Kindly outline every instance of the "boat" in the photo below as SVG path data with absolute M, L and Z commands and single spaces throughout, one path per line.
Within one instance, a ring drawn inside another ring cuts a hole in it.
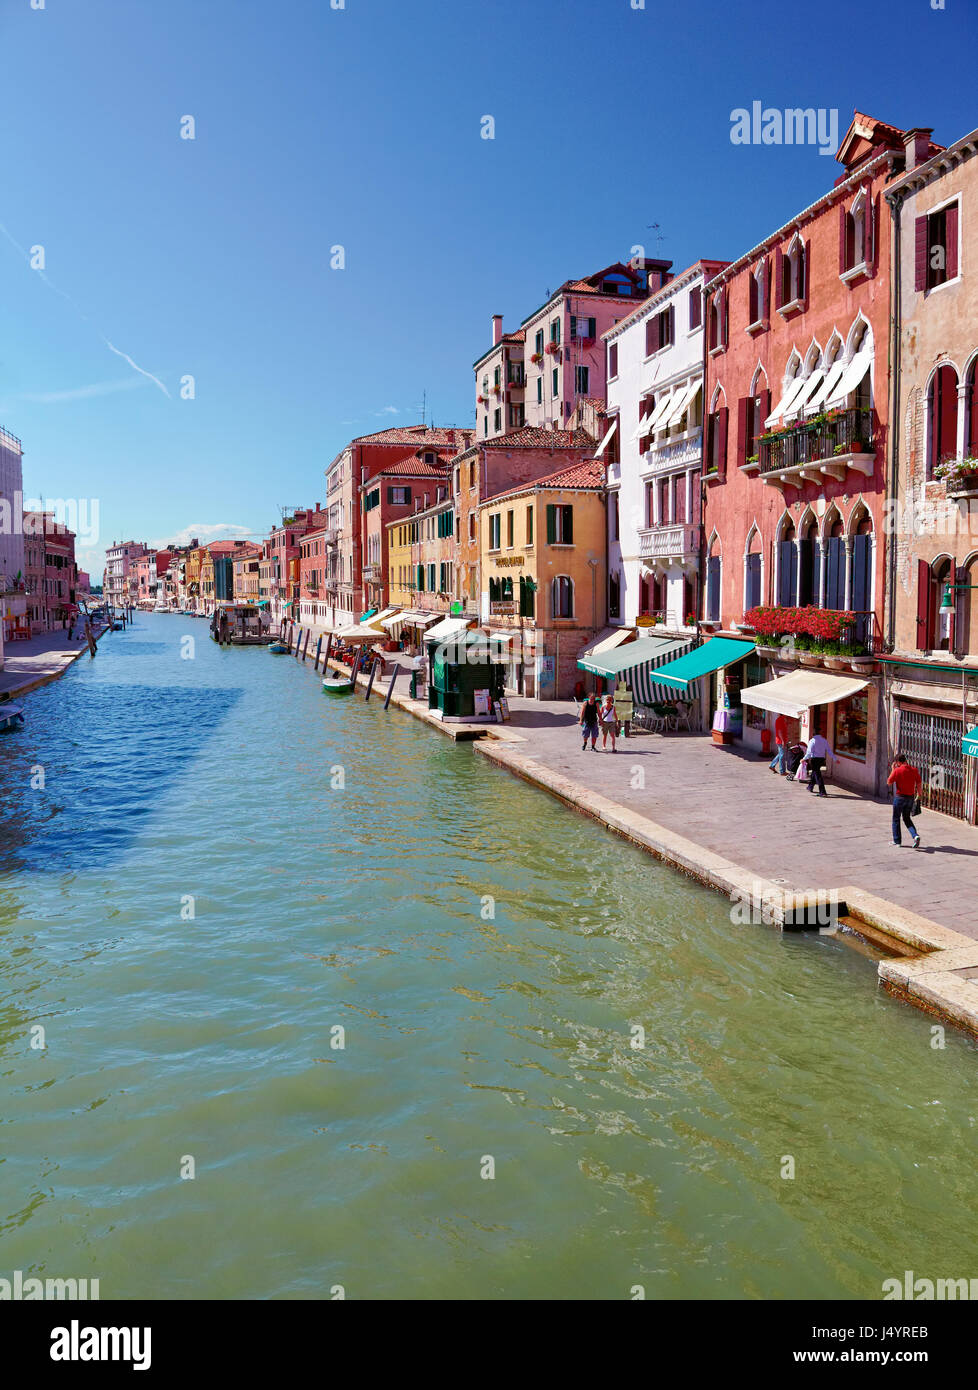
M 273 654 L 288 654 L 290 650 L 289 646 L 279 641 L 273 641 L 269 646 L 268 650 Z
M 24 724 L 23 706 L 14 704 L 0 706 L 0 732 L 10 732 Z
M 343 695 L 351 693 L 354 689 L 353 678 L 335 673 L 323 679 L 322 684 L 323 693 L 331 695 Z

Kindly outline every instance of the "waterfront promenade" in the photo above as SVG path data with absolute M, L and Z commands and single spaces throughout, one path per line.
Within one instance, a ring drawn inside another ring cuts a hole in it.
M 88 647 L 85 641 L 72 640 L 68 634 L 60 629 L 52 632 L 41 633 L 28 640 L 5 645 L 5 664 L 0 673 L 0 696 L 19 697 L 61 676 L 68 667 L 82 655 L 88 656 Z

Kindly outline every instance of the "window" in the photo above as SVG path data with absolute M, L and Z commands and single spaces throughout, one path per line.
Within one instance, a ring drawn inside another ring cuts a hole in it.
M 779 605 L 793 607 L 797 604 L 797 565 L 798 551 L 795 541 L 795 527 L 789 520 L 784 526 L 777 547 L 778 574 L 777 579 L 777 601 Z
M 425 578 L 424 565 L 418 564 L 416 572 L 416 588 L 418 592 L 424 592 L 425 588 Z
M 556 576 L 552 583 L 552 617 L 557 618 L 573 618 L 573 582 L 568 576 Z
M 501 548 L 501 514 L 496 513 L 489 516 L 489 550 L 497 550 Z
M 497 365 L 494 369 L 494 379 L 493 383 L 495 387 L 501 387 L 501 366 Z
M 944 365 L 935 372 L 928 390 L 927 476 L 933 479 L 936 466 L 946 459 L 955 457 L 957 448 L 957 376 L 953 366 Z
M 447 562 L 441 562 L 439 568 L 439 593 L 448 593 L 448 567 Z
M 618 374 L 618 343 L 612 343 L 608 345 L 608 378 L 615 378 Z
M 807 289 L 807 249 L 800 236 L 796 234 L 786 253 L 778 248 L 775 255 L 775 277 L 778 294 L 777 309 L 782 310 L 789 310 L 800 307 L 806 297 Z
M 836 704 L 834 749 L 835 753 L 861 761 L 866 761 L 868 717 L 868 696 L 859 694 Z
M 619 493 L 616 491 L 611 493 L 609 498 L 610 520 L 610 534 L 612 540 L 620 540 L 620 500 Z
M 554 368 L 552 372 L 552 397 L 556 399 L 559 394 L 559 368 Z
M 501 430 L 501 409 L 497 407 L 494 411 L 493 420 L 493 426 L 495 433 Z
M 958 276 L 959 204 L 955 201 L 935 211 L 917 218 L 915 224 L 915 286 L 918 291 L 930 290 Z
M 840 274 L 845 278 L 856 271 L 860 271 L 869 265 L 872 255 L 872 211 L 868 188 L 860 191 L 849 209 L 844 203 L 840 205 Z
M 767 315 L 767 278 L 769 263 L 765 257 L 755 268 L 749 276 L 749 292 L 748 323 L 749 327 L 754 327 L 763 323 Z
M 543 398 L 543 393 L 542 376 L 538 377 L 536 382 L 537 402 L 538 404 L 542 404 Z
M 533 544 L 534 511 L 532 504 L 527 506 L 526 511 L 526 545 L 528 546 Z
M 435 563 L 429 563 L 427 567 L 427 579 L 429 592 L 435 592 L 436 586 L 436 567 Z
M 514 510 L 508 509 L 506 516 L 507 548 L 513 549 L 514 545 Z
M 702 318 L 702 294 L 701 287 L 697 286 L 689 292 L 688 303 L 688 318 L 690 331 L 697 329 L 701 326 Z
M 592 317 L 579 317 L 571 314 L 570 319 L 570 339 L 592 339 L 596 337 L 596 319 Z
M 390 487 L 388 490 L 388 503 L 392 505 L 408 505 L 411 501 L 411 487 Z
M 706 620 L 716 622 L 720 621 L 721 606 L 720 593 L 721 565 L 721 558 L 719 553 L 710 553 L 707 563 L 706 604 Z
M 680 473 L 673 477 L 672 520 L 673 524 L 681 524 L 686 522 L 687 518 L 686 511 L 687 479 L 685 473 Z
M 532 619 L 535 615 L 535 583 L 521 574 L 519 581 L 519 612 L 520 616 Z
M 550 322 L 549 334 L 550 342 L 559 345 L 561 340 L 561 323 L 559 318 L 556 318 Z
M 523 404 L 509 406 L 509 424 L 510 428 L 518 429 L 523 427 L 525 423 L 525 408 Z
M 484 436 L 488 436 L 488 414 L 483 416 Z
M 608 603 L 609 617 L 616 618 L 620 618 L 621 614 L 620 593 L 620 578 L 618 572 L 614 571 L 609 576 L 609 582 Z
M 673 328 L 674 313 L 673 306 L 671 305 L 659 313 L 651 316 L 646 321 L 646 352 L 647 356 L 672 343 L 674 339 Z
M 745 613 L 761 604 L 761 565 L 760 538 L 756 530 L 752 535 L 749 543 L 750 549 L 745 558 L 745 582 L 744 609 Z
M 535 353 L 538 355 L 542 355 L 544 350 L 544 332 L 542 328 L 536 332 L 535 339 Z
M 573 544 L 573 505 L 564 505 L 548 504 L 546 509 L 547 521 L 547 540 L 549 544 Z
M 380 505 L 381 496 L 380 489 L 376 488 L 365 495 L 364 510 L 369 511 Z
M 589 367 L 578 365 L 575 368 L 575 392 L 578 394 L 587 395 L 589 391 Z
M 706 449 L 707 473 L 724 476 L 726 468 L 727 442 L 727 423 L 728 411 L 726 407 L 721 407 L 712 412 L 707 418 L 707 445 Z
M 710 352 L 717 352 L 723 350 L 727 345 L 728 331 L 727 298 L 725 289 L 720 289 L 710 297 L 708 309 L 708 344 Z

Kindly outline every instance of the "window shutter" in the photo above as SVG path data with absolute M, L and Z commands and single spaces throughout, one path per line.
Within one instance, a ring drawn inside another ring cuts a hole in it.
M 765 389 L 760 392 L 758 397 L 759 403 L 759 409 L 757 418 L 758 432 L 763 432 L 764 428 L 764 423 L 771 411 L 771 402 L 772 398 L 770 389 Z
M 839 239 L 839 268 L 840 274 L 848 269 L 846 252 L 847 244 L 848 214 L 844 200 L 839 207 L 840 220 Z
M 550 545 L 556 541 L 556 506 L 553 504 L 547 504 L 546 511 L 546 519 L 547 541 Z
M 749 443 L 750 409 L 752 397 L 746 397 L 738 399 L 737 410 L 737 465 L 742 465 L 747 462 L 749 455 Z
M 721 478 L 725 478 L 726 471 L 727 451 L 728 418 L 729 412 L 728 407 L 724 406 L 717 413 L 717 429 L 718 433 L 717 448 L 718 473 Z
M 955 203 L 947 207 L 945 215 L 946 239 L 946 279 L 952 279 L 958 275 L 958 225 L 959 219 L 958 204 Z
M 758 297 L 758 284 L 755 276 L 752 272 L 749 277 L 749 324 L 753 324 L 757 322 L 759 318 Z
M 667 341 L 670 345 L 675 342 L 675 309 L 674 304 L 670 304 L 668 311 L 667 327 L 668 333 Z
M 563 530 L 562 539 L 565 544 L 573 544 L 573 506 L 569 505 L 565 505 L 562 509 L 563 513 Z
M 928 247 L 927 224 L 928 220 L 927 215 L 916 217 L 915 224 L 915 290 L 920 293 L 927 289 L 927 274 L 928 264 L 927 257 Z
M 646 322 L 646 344 L 645 351 L 647 357 L 655 350 L 654 339 L 656 320 L 653 315 Z
M 770 257 L 765 257 L 764 285 L 764 302 L 761 309 L 766 317 L 770 318 L 771 298 L 772 268 L 772 262 Z
M 930 566 L 926 560 L 920 559 L 917 568 L 917 646 L 920 651 L 932 650 L 933 640 L 931 617 L 931 599 L 932 577 Z
M 689 294 L 689 329 L 693 330 L 699 327 L 701 322 L 701 308 L 702 304 L 701 291 L 699 287 L 695 287 Z
M 867 268 L 872 266 L 874 251 L 874 207 L 871 183 L 866 183 L 865 188 L 863 238 L 863 258 Z
M 570 338 L 573 339 L 577 337 L 577 319 L 575 315 L 570 315 Z
M 801 251 L 799 259 L 798 292 L 798 297 L 805 305 L 807 300 L 808 284 L 808 267 L 811 244 L 810 240 L 801 244 Z
M 775 253 L 775 274 L 776 308 L 782 308 L 785 302 L 784 293 L 784 266 L 785 258 L 782 249 L 778 247 Z
M 729 315 L 728 296 L 726 286 L 721 290 L 721 318 L 720 323 L 721 345 L 726 348 L 729 341 Z
M 591 338 L 596 338 L 596 317 L 589 317 L 588 322 L 588 331 L 587 336 Z

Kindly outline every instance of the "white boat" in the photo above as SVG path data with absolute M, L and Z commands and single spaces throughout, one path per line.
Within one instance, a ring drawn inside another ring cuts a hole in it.
M 23 706 L 14 704 L 0 705 L 0 732 L 9 732 L 24 724 Z

